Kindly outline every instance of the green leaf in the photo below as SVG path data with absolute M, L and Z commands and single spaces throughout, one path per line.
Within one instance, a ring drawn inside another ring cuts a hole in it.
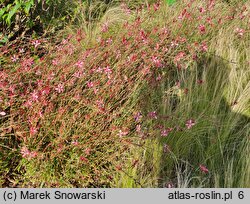
M 2 36 L 4 37 L 0 39 L 0 44 L 8 42 L 8 37 L 6 36 Z
M 176 1 L 177 0 L 166 0 L 166 2 L 170 5 L 174 4 Z
M 8 25 L 9 27 L 11 25 L 11 21 L 12 17 L 16 14 L 18 10 L 21 6 L 21 4 L 16 4 L 10 11 L 8 14 L 8 16 L 6 20 L 6 22 Z
M 0 20 L 5 12 L 6 12 L 7 8 L 8 7 L 3 7 L 5 8 L 0 9 Z
M 30 10 L 33 5 L 33 1 L 29 1 L 23 4 L 24 6 L 24 10 L 27 16 L 28 15 L 29 15 Z

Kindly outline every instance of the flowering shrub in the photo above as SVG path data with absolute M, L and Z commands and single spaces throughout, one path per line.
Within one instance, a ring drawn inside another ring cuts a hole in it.
M 174 134 L 190 133 L 199 127 L 200 121 L 190 110 L 187 114 L 170 111 L 164 104 L 164 93 L 167 86 L 177 90 L 182 100 L 189 97 L 192 92 L 192 87 L 185 86 L 185 78 L 176 77 L 177 73 L 191 71 L 200 59 L 208 54 L 212 37 L 219 35 L 221 27 L 230 25 L 232 19 L 227 16 L 231 14 L 237 17 L 237 21 L 242 22 L 241 18 L 242 10 L 217 14 L 220 7 L 213 1 L 203 2 L 198 6 L 192 1 L 185 1 L 179 13 L 172 14 L 170 9 L 166 15 L 166 8 L 158 3 L 139 9 L 128 14 L 128 8 L 124 9 L 129 20 L 121 25 L 114 25 L 120 29 L 113 29 L 105 24 L 91 46 L 86 34 L 82 29 L 66 37 L 49 52 L 45 57 L 39 58 L 18 53 L 9 56 L 10 65 L 0 70 L 0 112 L 1 136 L 12 135 L 16 143 L 11 146 L 22 161 L 16 166 L 23 171 L 23 186 L 34 185 L 38 187 L 43 180 L 46 186 L 74 186 L 89 187 L 112 186 L 114 172 L 126 172 L 128 158 L 135 144 L 144 146 L 147 140 L 156 140 L 157 136 L 164 142 L 162 147 L 164 155 L 179 154 L 177 149 L 173 147 L 174 141 Z M 241 41 L 248 35 L 249 29 L 246 23 L 242 23 L 241 27 L 233 29 Z M 212 169 L 199 158 L 195 165 L 203 172 L 208 173 Z M 132 164 L 132 168 L 139 168 L 143 161 L 135 158 Z M 43 42 L 36 40 L 32 43 L 35 51 L 42 46 Z M 203 86 L 203 79 L 196 79 L 197 86 Z M 27 183 L 26 177 L 32 180 L 33 184 Z M 177 101 L 170 110 L 176 109 Z M 187 148 L 183 148 L 187 154 L 184 158 L 188 157 Z M 162 86 L 164 90 L 159 91 Z M 173 114 L 169 116 L 168 111 Z M 7 139 L 5 143 L 9 145 Z

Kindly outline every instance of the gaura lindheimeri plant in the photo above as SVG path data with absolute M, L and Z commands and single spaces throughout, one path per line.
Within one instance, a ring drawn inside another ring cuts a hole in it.
M 232 133 L 244 136 L 248 129 L 244 122 L 244 128 L 238 128 L 239 122 L 234 118 L 244 118 L 227 108 L 223 94 L 228 92 L 224 86 L 228 80 L 219 76 L 226 76 L 225 64 L 212 57 L 220 55 L 228 39 L 232 39 L 231 44 L 242 49 L 234 48 L 230 50 L 246 50 L 243 42 L 249 38 L 249 15 L 241 7 L 234 9 L 222 2 L 212 1 L 183 1 L 175 7 L 170 7 L 158 2 L 151 5 L 146 4 L 133 11 L 123 4 L 119 9 L 120 20 L 110 20 L 108 15 L 115 10 L 107 11 L 107 15 L 88 30 L 84 25 L 80 25 L 69 35 L 65 34 L 58 44 L 53 44 L 46 55 L 39 57 L 38 53 L 44 43 L 41 39 L 30 42 L 33 47 L 19 50 L 7 57 L 9 64 L 0 69 L 0 122 L 1 126 L 0 133 L 4 138 L 4 146 L 11 146 L 2 154 L 12 156 L 8 164 L 13 161 L 22 178 L 19 186 L 72 187 L 128 187 L 139 187 L 173 186 L 181 186 L 180 179 L 189 170 L 187 178 L 189 187 L 200 185 L 188 176 L 196 178 L 207 186 L 214 186 L 216 182 L 223 186 L 229 185 L 224 177 L 229 170 L 233 155 L 240 155 L 235 149 L 246 151 L 245 137 L 240 141 L 232 137 Z M 243 110 L 246 105 L 248 90 L 243 86 L 249 82 L 245 82 L 238 86 L 230 85 L 233 91 L 228 94 L 230 99 L 240 97 L 242 106 L 235 107 L 235 111 Z M 244 67 L 249 57 L 243 52 L 242 56 L 234 59 Z M 226 53 L 229 62 L 234 54 Z M 236 177 L 231 186 L 238 185 Z M 195 171 L 196 166 L 205 174 Z M 240 74 L 232 80 L 237 81 L 237 77 L 244 76 Z M 232 148 L 232 144 L 238 144 L 237 148 Z M 224 161 L 222 170 L 219 162 Z M 221 69 L 213 72 L 215 66 Z M 208 168 L 201 161 L 206 161 Z M 217 182 L 218 174 L 222 177 Z M 7 138 L 13 139 L 11 144 Z M 224 37 L 225 32 L 230 38 Z M 236 173 L 236 167 L 232 167 Z

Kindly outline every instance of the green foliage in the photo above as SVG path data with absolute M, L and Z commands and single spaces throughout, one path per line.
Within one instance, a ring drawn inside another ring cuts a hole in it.
M 177 1 L 175 0 L 166 0 L 167 4 L 171 5 L 175 3 Z
M 49 24 L 53 23 L 56 27 L 60 27 L 66 23 L 73 17 L 76 6 L 76 1 L 49 0 L 11 0 L 7 1 L 1 0 L 0 3 L 0 31 L 5 35 L 10 35 L 8 37 L 17 36 L 21 34 L 30 30 L 41 33 Z
M 2 8 L 0 10 L 0 21 L 2 21 L 9 27 L 12 25 L 15 20 L 15 16 L 19 13 L 21 13 L 25 16 L 29 16 L 30 14 L 31 9 L 34 5 L 34 0 L 18 0 L 10 1 L 7 3 L 3 3 L 4 1 L 2 0 L 0 5 L 1 5 Z
M 9 37 L 15 37 L 29 30 L 41 33 L 49 27 L 52 27 L 54 31 L 64 27 L 68 22 L 75 24 L 79 23 L 79 18 L 83 18 L 86 23 L 96 21 L 104 15 L 108 8 L 121 4 L 121 1 L 117 0 L 79 0 L 81 1 L 73 0 L 70 1 L 58 0 L 0 0 L 0 31 L 5 35 L 9 35 Z M 136 0 L 134 1 L 130 0 L 126 2 L 129 9 L 134 9 L 140 6 L 145 3 L 151 4 L 156 2 L 156 0 L 150 0 L 146 1 L 142 0 Z

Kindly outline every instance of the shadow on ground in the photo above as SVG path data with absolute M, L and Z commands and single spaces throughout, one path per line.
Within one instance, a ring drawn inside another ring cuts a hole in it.
M 250 118 L 242 114 L 232 111 L 234 107 L 240 104 L 240 101 L 228 101 L 225 96 L 229 92 L 233 92 L 229 88 L 229 77 L 230 69 L 226 61 L 218 57 L 208 57 L 199 61 L 196 69 L 184 74 L 187 79 L 184 86 L 188 87 L 188 93 L 180 97 L 176 100 L 177 97 L 175 93 L 167 99 L 171 100 L 174 99 L 166 109 L 164 114 L 171 115 L 172 121 L 167 120 L 163 126 L 174 128 L 166 137 L 160 136 L 159 141 L 161 147 L 163 148 L 159 170 L 159 187 L 199 187 L 245 187 L 246 183 L 245 179 L 250 177 L 246 175 L 248 170 L 247 159 L 249 152 L 249 146 Z M 189 130 L 185 123 L 188 119 L 193 119 L 195 124 Z M 200 171 L 200 164 L 207 167 L 208 173 Z M 244 110 L 248 104 L 241 104 Z

